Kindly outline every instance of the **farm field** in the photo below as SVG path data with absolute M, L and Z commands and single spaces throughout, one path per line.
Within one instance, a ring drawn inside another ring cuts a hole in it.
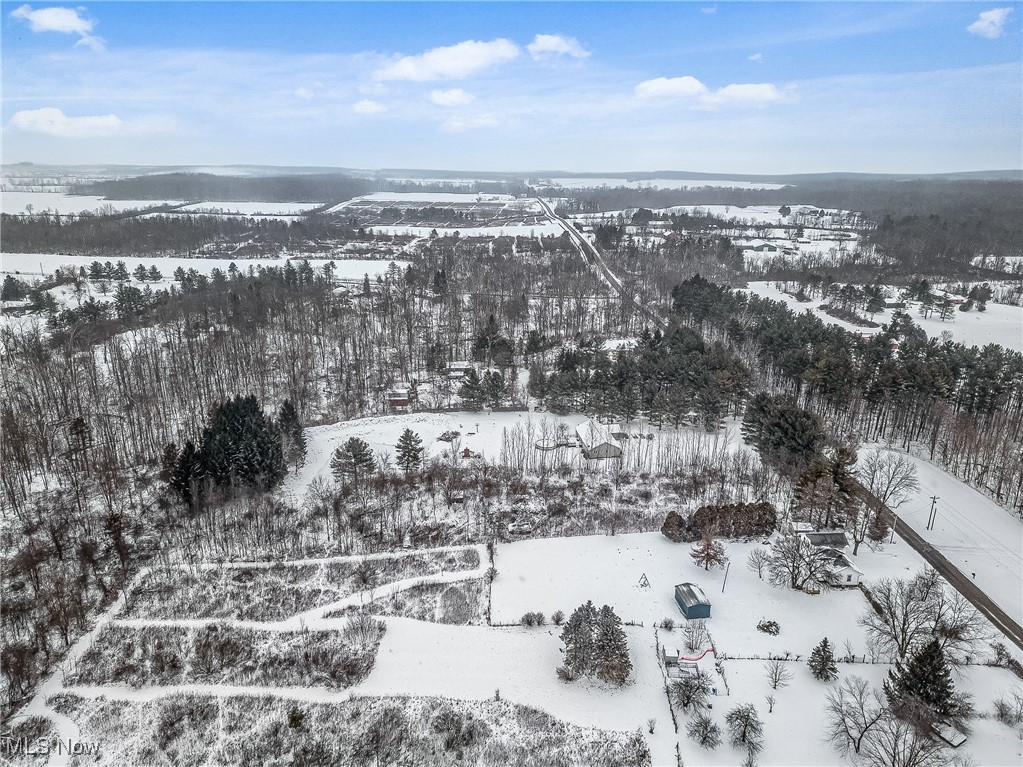
M 0 257 L 0 273 L 18 274 L 28 276 L 40 276 L 51 273 L 59 266 L 87 267 L 94 261 L 124 261 L 130 273 L 140 264 L 148 267 L 155 264 L 168 279 L 174 270 L 180 267 L 186 270 L 193 269 L 208 275 L 215 267 L 226 273 L 232 263 L 240 269 L 259 266 L 283 266 L 288 258 L 191 258 L 151 256 L 145 257 L 126 256 L 111 258 L 102 258 L 57 254 L 17 253 L 2 253 Z M 391 261 L 383 259 L 335 259 L 335 276 L 339 279 L 358 279 L 367 274 L 374 276 L 385 273 Z M 314 268 L 333 259 L 309 257 Z M 407 267 L 407 262 L 393 262 L 403 269 Z M 303 258 L 297 255 L 291 258 Z
M 111 209 L 116 212 L 128 210 L 149 208 L 160 205 L 180 205 L 186 201 L 158 200 L 112 200 L 97 196 L 87 195 L 71 195 L 53 192 L 35 192 L 5 191 L 0 194 L 0 205 L 4 214 L 26 214 L 26 206 L 31 205 L 33 214 L 38 214 L 47 211 L 63 215 L 68 214 L 76 215 L 85 212 Z

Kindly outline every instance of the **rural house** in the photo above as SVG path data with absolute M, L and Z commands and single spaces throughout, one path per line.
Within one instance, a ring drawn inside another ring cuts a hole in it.
M 859 585 L 864 573 L 851 563 L 847 556 L 842 552 L 832 548 L 822 548 L 821 552 L 831 558 L 831 563 L 827 566 L 829 580 L 832 585 L 838 587 L 855 587 Z
M 675 586 L 675 599 L 685 617 L 689 620 L 710 618 L 711 612 L 711 603 L 703 591 L 698 585 L 691 583 L 684 583 Z
M 579 425 L 576 430 L 577 435 L 584 456 L 589 459 L 601 459 L 621 457 L 623 452 L 621 443 L 611 434 L 607 427 L 591 419 Z

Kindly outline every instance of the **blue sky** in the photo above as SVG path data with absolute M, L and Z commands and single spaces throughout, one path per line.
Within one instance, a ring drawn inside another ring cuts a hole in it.
M 987 3 L 710 3 L 436 3 L 104 2 L 70 5 L 2 3 L 2 143 L 4 163 L 254 164 L 508 170 L 683 170 L 738 173 L 859 172 L 934 172 L 1023 167 L 1022 3 Z

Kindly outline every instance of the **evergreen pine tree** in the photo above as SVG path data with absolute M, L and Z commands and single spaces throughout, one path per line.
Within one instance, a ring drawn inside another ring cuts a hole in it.
M 632 668 L 628 650 L 627 639 L 619 618 L 610 606 L 605 605 L 597 612 L 594 641 L 596 676 L 600 679 L 620 686 L 625 683 Z
M 954 688 L 950 675 L 949 665 L 938 640 L 934 639 L 916 652 L 905 666 L 900 662 L 896 662 L 896 668 L 889 671 L 888 679 L 884 684 L 884 691 L 891 704 L 907 697 L 915 698 L 927 706 L 939 716 L 949 716 L 955 713 Z
M 344 444 L 335 450 L 330 464 L 333 475 L 339 482 L 343 482 L 345 477 L 351 477 L 353 486 L 357 487 L 359 478 L 363 473 L 371 470 L 373 466 L 373 454 L 368 444 L 363 440 L 357 437 L 351 437 Z
M 193 484 L 196 478 L 197 460 L 197 452 L 194 444 L 188 440 L 178 456 L 168 482 L 169 486 L 178 493 L 184 502 L 190 505 L 193 501 Z
M 472 411 L 479 411 L 482 407 L 485 395 L 479 375 L 475 369 L 470 369 L 463 378 L 459 391 L 459 396 L 462 398 L 465 408 Z
M 561 633 L 561 639 L 564 644 L 564 668 L 568 671 L 567 678 L 574 678 L 592 673 L 595 662 L 594 630 L 597 619 L 597 612 L 590 600 L 584 605 L 579 606 L 572 614 Z
M 396 444 L 396 456 L 397 464 L 408 474 L 420 466 L 422 460 L 423 450 L 422 441 L 419 435 L 406 428 Z
M 838 674 L 833 653 L 833 649 L 826 637 L 812 651 L 808 661 L 808 664 L 812 674 L 817 679 L 825 681 L 830 681 L 837 678 Z
M 300 420 L 296 409 L 289 398 L 282 403 L 277 420 L 277 426 L 279 430 L 285 459 L 288 463 L 294 465 L 296 472 L 304 461 L 306 454 L 306 442 Z

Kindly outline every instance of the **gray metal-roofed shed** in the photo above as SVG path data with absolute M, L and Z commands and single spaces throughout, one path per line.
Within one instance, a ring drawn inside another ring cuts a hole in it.
M 691 583 L 684 583 L 675 586 L 675 599 L 685 617 L 690 620 L 711 618 L 711 603 L 703 591 L 698 585 Z

